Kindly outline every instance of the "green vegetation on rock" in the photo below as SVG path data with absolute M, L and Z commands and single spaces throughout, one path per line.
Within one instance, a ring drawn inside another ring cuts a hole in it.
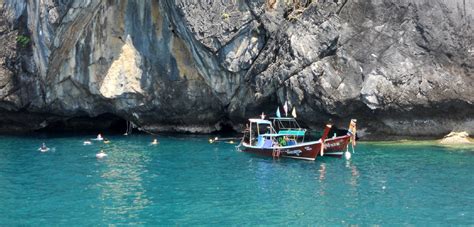
M 17 43 L 22 47 L 24 47 L 28 46 L 28 45 L 30 42 L 30 38 L 27 36 L 23 35 L 19 35 L 16 39 Z

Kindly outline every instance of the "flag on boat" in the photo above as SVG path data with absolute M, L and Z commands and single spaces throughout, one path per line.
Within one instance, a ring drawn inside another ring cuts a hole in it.
M 279 110 L 279 107 L 277 107 L 277 109 L 276 114 L 277 118 L 281 118 L 281 114 Z
M 289 102 L 285 101 L 283 108 L 285 112 L 285 116 L 289 115 L 288 114 L 288 103 Z
M 351 136 L 350 139 L 352 143 L 352 146 L 355 146 L 356 144 L 356 137 L 357 125 L 356 127 L 357 120 L 355 119 L 351 119 L 350 123 L 349 128 L 348 130 Z
M 297 117 L 296 112 L 295 106 L 294 108 L 293 106 L 292 114 L 293 118 L 296 118 Z

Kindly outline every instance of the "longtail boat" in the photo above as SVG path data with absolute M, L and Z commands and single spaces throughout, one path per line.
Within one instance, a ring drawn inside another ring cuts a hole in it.
M 282 134 L 290 134 L 295 137 L 297 141 L 305 142 L 305 140 L 316 141 L 320 139 L 320 138 L 324 138 L 324 148 L 320 155 L 323 156 L 342 157 L 345 151 L 347 151 L 348 145 L 351 139 L 351 134 L 346 130 L 332 130 L 335 129 L 330 123 L 327 124 L 331 129 L 327 135 L 325 135 L 326 131 L 321 134 L 315 131 L 310 131 L 307 129 L 301 127 L 295 118 L 289 117 L 275 117 L 271 119 L 277 133 Z
M 328 155 L 341 156 L 346 148 L 350 138 L 348 135 L 335 137 L 328 139 L 328 135 L 332 126 L 331 124 L 327 124 L 320 138 L 305 142 L 306 129 L 300 127 L 294 118 L 279 118 L 272 118 L 273 122 L 268 120 L 260 119 L 249 119 L 250 125 L 245 132 L 239 147 L 241 151 L 251 153 L 267 156 L 311 160 L 316 160 L 317 155 Z M 275 131 L 274 125 L 278 126 Z
M 341 136 L 338 136 L 330 138 L 325 139 L 325 147 L 324 152 L 320 155 L 337 157 L 339 158 L 342 157 L 345 151 L 347 151 L 348 145 L 350 141 L 350 135 L 345 135 Z

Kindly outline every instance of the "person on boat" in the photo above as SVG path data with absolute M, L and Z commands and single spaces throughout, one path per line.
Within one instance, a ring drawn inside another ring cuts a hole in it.
M 289 139 L 288 136 L 283 136 L 285 137 L 280 137 L 279 144 L 279 145 L 283 147 L 283 146 L 287 146 L 288 144 Z
M 286 143 L 286 145 L 289 145 L 289 142 L 290 140 L 288 136 L 285 136 L 284 139 Z
M 272 139 L 272 145 L 271 143 L 272 147 L 281 147 L 282 146 L 280 142 L 280 141 L 275 138 Z
M 294 137 L 291 138 L 287 136 L 285 138 L 286 146 L 292 146 L 297 144 L 297 143 Z
M 275 158 L 279 158 L 280 156 L 280 147 L 284 146 L 280 144 L 280 141 L 278 141 L 275 139 L 273 139 L 273 144 L 272 157 Z
M 158 140 L 155 138 L 152 142 L 152 143 L 150 144 L 155 145 L 159 144 Z

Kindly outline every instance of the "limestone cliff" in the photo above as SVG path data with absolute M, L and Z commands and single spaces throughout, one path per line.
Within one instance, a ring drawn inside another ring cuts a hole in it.
M 227 1 L 143 0 L 74 1 L 70 0 L 2 0 L 0 21 L 0 131 L 20 131 L 40 129 L 57 122 L 109 113 L 131 121 L 145 130 L 207 132 L 218 130 L 223 124 L 239 129 L 247 118 L 264 112 L 271 114 L 286 100 L 297 109 L 299 119 L 308 126 L 318 127 L 330 117 L 343 128 L 350 118 L 358 118 L 364 133 L 372 137 L 392 135 L 421 136 L 438 136 L 454 130 L 474 133 L 474 33 L 473 29 L 474 5 L 473 0 L 403 0 L 394 2 L 387 0 L 231 0 Z

